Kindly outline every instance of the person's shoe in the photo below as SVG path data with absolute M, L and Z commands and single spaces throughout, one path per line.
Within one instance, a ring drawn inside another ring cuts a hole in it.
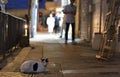
M 62 38 L 62 36 L 59 37 Z
M 75 45 L 77 43 L 74 41 L 72 41 L 72 44 Z

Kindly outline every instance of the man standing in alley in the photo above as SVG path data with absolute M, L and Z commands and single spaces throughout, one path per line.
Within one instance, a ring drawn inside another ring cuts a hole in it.
M 75 41 L 75 18 L 76 10 L 76 6 L 75 6 L 72 4 L 76 1 L 74 0 L 70 0 L 70 4 L 66 5 L 63 10 L 63 12 L 66 16 L 66 24 L 65 37 L 65 44 L 67 44 L 68 36 L 68 32 L 70 24 L 71 24 L 72 28 L 72 42 L 74 45 Z

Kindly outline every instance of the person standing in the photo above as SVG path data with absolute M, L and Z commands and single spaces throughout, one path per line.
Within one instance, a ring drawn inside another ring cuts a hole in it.
M 59 33 L 60 31 L 60 19 L 59 12 L 56 12 L 55 17 L 55 33 Z
M 71 24 L 72 28 L 72 42 L 74 45 L 75 41 L 75 18 L 76 10 L 76 6 L 72 4 L 76 1 L 74 0 L 70 0 L 70 4 L 66 5 L 63 10 L 63 12 L 66 16 L 66 24 L 65 37 L 65 44 L 67 44 L 68 36 L 68 32 L 70 24 Z
M 48 31 L 49 33 L 53 33 L 53 31 L 55 24 L 55 20 L 53 16 L 53 14 L 50 14 L 48 18 L 47 19 Z
M 64 15 L 61 28 L 60 37 L 61 39 L 62 37 L 64 29 L 65 31 L 66 25 L 66 15 Z

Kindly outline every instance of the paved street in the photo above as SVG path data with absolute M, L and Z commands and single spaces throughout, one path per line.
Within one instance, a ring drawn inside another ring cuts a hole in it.
M 35 74 L 34 77 L 120 77 L 120 60 L 119 54 L 115 54 L 117 55 L 110 61 L 100 61 L 95 58 L 95 55 L 99 52 L 94 50 L 93 50 L 89 44 L 83 42 L 79 39 L 76 39 L 77 44 L 73 45 L 71 42 L 71 38 L 70 37 L 68 45 L 64 44 L 64 38 L 59 38 L 59 35 L 54 34 L 40 33 L 38 34 L 40 35 L 36 35 L 35 38 L 30 39 L 30 43 L 31 47 L 26 47 L 21 50 L 18 55 L 3 68 L 0 72 L 0 77 L 28 77 L 31 75 L 21 73 L 19 72 L 19 68 L 22 63 L 27 60 L 34 60 L 41 61 L 39 60 L 43 57 L 47 57 L 49 59 L 49 63 L 47 68 L 49 72 L 45 74 L 46 73 Z

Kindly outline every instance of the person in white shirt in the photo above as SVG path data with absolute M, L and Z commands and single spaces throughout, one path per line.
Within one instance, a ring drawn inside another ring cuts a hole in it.
M 50 14 L 50 15 L 47 19 L 48 31 L 49 33 L 53 33 L 53 31 L 55 24 L 55 17 L 54 19 L 53 14 Z
M 76 10 L 76 6 L 72 4 L 76 1 L 74 0 L 70 0 L 70 4 L 69 4 L 64 7 L 63 12 L 66 16 L 66 24 L 65 37 L 65 44 L 67 44 L 68 36 L 69 25 L 71 24 L 72 28 L 72 43 L 75 43 L 75 18 Z

